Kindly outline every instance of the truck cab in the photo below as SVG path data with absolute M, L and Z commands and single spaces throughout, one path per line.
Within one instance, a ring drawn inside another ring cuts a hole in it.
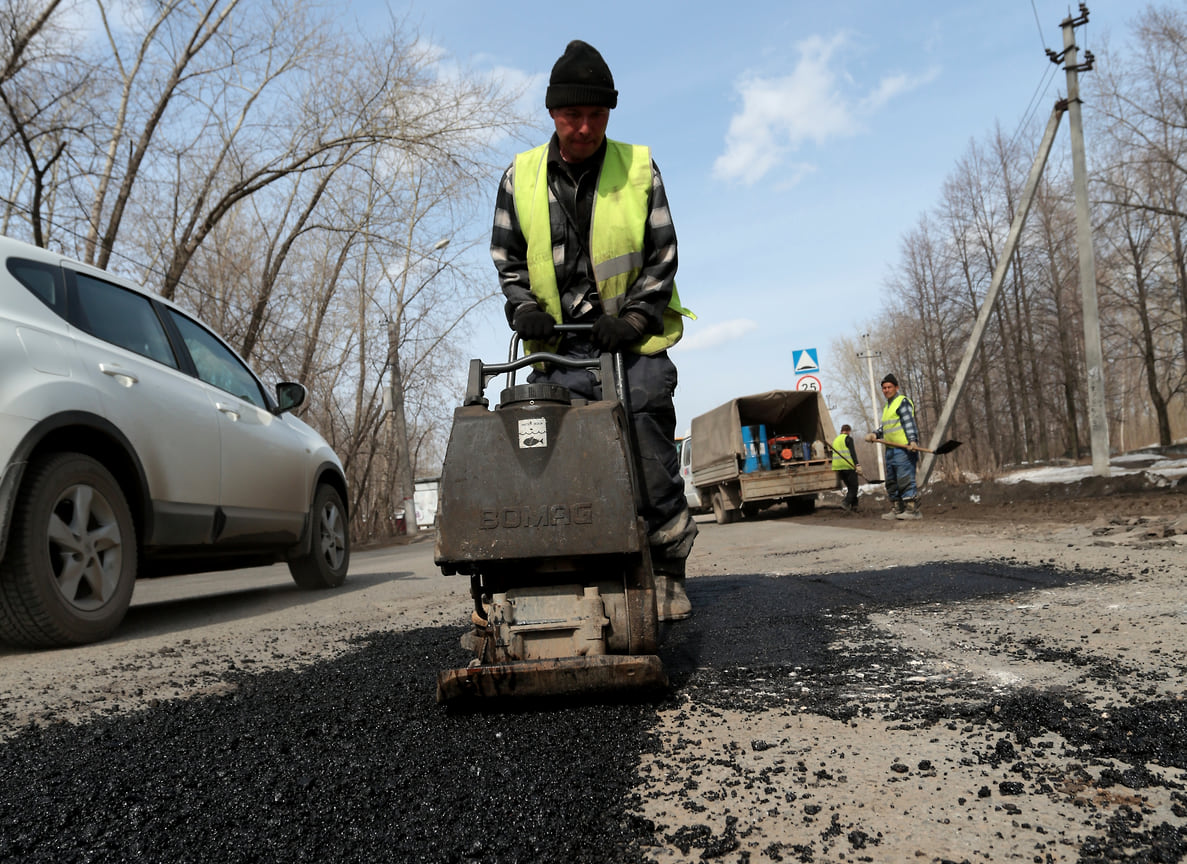
M 683 484 L 687 505 L 692 512 L 702 512 L 708 508 L 694 482 L 692 467 L 692 436 L 689 435 L 677 440 L 677 447 L 679 459 L 679 471 Z

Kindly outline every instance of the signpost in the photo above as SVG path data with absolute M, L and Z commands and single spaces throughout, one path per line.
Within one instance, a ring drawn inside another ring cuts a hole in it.
M 813 348 L 797 349 L 792 350 L 793 371 L 797 377 L 795 391 L 805 391 L 822 392 L 822 385 L 819 375 L 820 369 L 818 358 L 817 349 Z
M 817 349 L 813 348 L 805 349 L 793 350 L 792 354 L 793 364 L 793 371 L 797 374 L 820 371 L 817 353 Z

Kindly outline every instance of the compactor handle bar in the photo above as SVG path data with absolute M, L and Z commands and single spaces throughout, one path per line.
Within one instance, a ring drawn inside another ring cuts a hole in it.
M 490 380 L 501 374 L 508 374 L 508 388 L 515 386 L 515 372 L 523 367 L 541 362 L 547 362 L 570 368 L 599 369 L 604 388 L 607 380 L 613 381 L 615 394 L 629 415 L 629 394 L 625 385 L 626 377 L 621 353 L 604 354 L 599 357 L 580 359 L 568 357 L 549 352 L 537 352 L 517 358 L 520 342 L 519 334 L 513 332 L 509 349 L 509 358 L 506 363 L 489 364 L 477 359 L 471 360 L 465 405 L 488 404 L 483 394 Z M 592 331 L 592 324 L 560 324 L 555 326 L 555 331 L 561 333 L 587 333 Z

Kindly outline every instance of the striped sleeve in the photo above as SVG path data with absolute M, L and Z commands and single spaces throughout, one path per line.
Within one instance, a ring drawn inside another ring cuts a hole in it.
M 527 242 L 519 225 L 515 210 L 514 195 L 514 163 L 504 173 L 497 191 L 491 239 L 490 253 L 498 274 L 501 288 L 507 300 L 506 314 L 509 322 L 516 308 L 528 302 L 536 302 L 531 294 L 527 263 Z
M 909 443 L 919 444 L 919 432 L 915 418 L 913 405 L 908 399 L 904 398 L 901 402 L 897 410 L 902 426 L 902 430 L 906 436 Z
M 678 262 L 677 239 L 661 174 L 653 160 L 651 197 L 644 239 L 644 265 L 634 284 L 627 289 L 623 311 L 637 311 L 647 319 L 647 332 L 658 333 L 663 331 L 662 316 L 670 301 L 674 285 Z

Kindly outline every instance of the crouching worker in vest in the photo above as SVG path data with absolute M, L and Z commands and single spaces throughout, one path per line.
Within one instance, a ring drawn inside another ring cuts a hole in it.
M 603 351 L 622 352 L 630 390 L 631 419 L 642 458 L 647 507 L 642 514 L 648 526 L 660 621 L 687 618 L 692 610 L 684 588 L 685 563 L 698 531 L 686 505 L 675 445 L 677 371 L 666 350 L 683 335 L 682 316 L 692 316 L 681 306 L 675 287 L 677 242 L 661 177 L 647 147 L 626 144 L 605 138 L 610 109 L 616 107 L 618 94 L 609 69 L 599 52 L 586 42 L 571 41 L 552 69 L 545 104 L 557 130 L 548 143 L 518 155 L 504 174 L 497 193 L 491 250 L 506 300 L 507 319 L 530 352 L 547 351 L 578 358 L 596 357 Z M 601 399 L 600 389 L 590 369 L 549 368 L 532 372 L 527 380 L 558 383 L 583 398 Z M 556 334 L 557 324 L 591 323 L 593 332 Z

